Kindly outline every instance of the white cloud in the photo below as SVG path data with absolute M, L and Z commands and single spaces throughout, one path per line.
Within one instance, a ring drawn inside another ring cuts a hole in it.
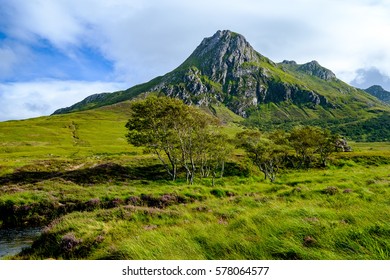
M 390 58 L 385 54 L 390 46 L 390 30 L 389 1 L 359 0 L 319 0 L 315 1 L 301 0 L 289 1 L 285 0 L 263 1 L 248 0 L 236 1 L 212 1 L 206 0 L 190 1 L 168 0 L 164 1 L 136 0 L 117 0 L 111 1 L 99 0 L 59 0 L 55 1 L 33 0 L 29 1 L 13 0 L 12 7 L 16 11 L 13 23 L 15 33 L 21 38 L 30 38 L 31 34 L 48 40 L 54 45 L 71 53 L 71 47 L 77 47 L 84 44 L 97 48 L 108 59 L 114 62 L 117 79 L 125 80 L 134 84 L 142 82 L 171 70 L 182 62 L 199 43 L 204 36 L 211 36 L 217 29 L 231 29 L 241 33 L 248 38 L 254 47 L 274 60 L 294 59 L 301 63 L 315 59 L 338 73 L 352 73 L 363 66 L 374 66 L 390 73 Z
M 32 43 L 37 39 L 41 39 L 48 40 L 57 47 L 62 48 L 68 45 L 77 45 L 79 40 L 82 38 L 83 31 L 82 21 L 79 21 L 71 11 L 72 6 L 61 1 L 56 1 L 34 0 L 28 1 L 16 0 L 12 0 L 12 4 L 9 2 L 10 8 L 8 9 L 12 10 L 12 17 L 9 17 L 9 32 L 16 38 Z
M 191 1 L 171 0 L 156 1 L 148 0 L 48 0 L 5 0 L 6 4 L 0 12 L 0 28 L 5 28 L 7 35 L 19 43 L 20 49 L 14 48 L 8 43 L 0 44 L 0 57 L 3 63 L 0 67 L 0 77 L 16 76 L 25 70 L 21 66 L 24 59 L 32 61 L 34 46 L 39 45 L 43 39 L 71 58 L 77 59 L 78 50 L 84 47 L 88 47 L 98 51 L 105 59 L 113 63 L 112 80 L 125 82 L 129 85 L 141 83 L 172 70 L 187 58 L 204 37 L 210 36 L 220 29 L 229 29 L 243 34 L 255 49 L 277 62 L 286 59 L 296 60 L 300 64 L 314 59 L 333 71 L 342 79 L 348 82 L 356 77 L 358 69 L 374 67 L 385 75 L 390 76 L 390 16 L 390 0 L 368 0 L 243 0 L 239 1 L 219 0 L 214 1 L 206 0 Z M 30 105 L 30 109 L 39 108 Z
M 355 78 L 351 81 L 351 85 L 356 86 L 356 87 L 365 89 L 373 85 L 381 85 L 384 89 L 389 90 L 390 90 L 390 77 L 376 68 L 371 67 L 371 68 L 362 69 L 358 69 L 355 74 Z
M 0 98 L 1 102 L 0 111 L 0 121 L 15 119 L 23 119 L 52 114 L 57 109 L 69 106 L 79 101 L 92 94 L 106 92 L 110 92 L 125 89 L 126 85 L 119 83 L 93 82 L 71 81 L 47 80 L 43 81 L 26 82 L 10 83 L 0 83 Z
M 32 56 L 34 56 L 28 48 L 20 44 L 6 40 L 3 44 L 0 44 L 0 82 L 2 77 L 4 79 L 12 78 L 19 71 L 21 66 L 26 63 L 31 63 Z
M 18 62 L 17 54 L 8 46 L 4 46 L 6 47 L 0 47 L 0 62 L 1 60 L 0 67 L 0 75 L 1 77 L 5 77 L 10 76 L 14 68 Z

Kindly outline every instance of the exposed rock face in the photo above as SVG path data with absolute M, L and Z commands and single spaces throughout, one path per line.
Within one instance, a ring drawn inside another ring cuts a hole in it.
M 200 70 L 195 67 L 191 67 L 184 72 L 179 75 L 168 75 L 163 81 L 163 82 L 152 88 L 151 91 L 163 92 L 165 95 L 182 99 L 188 104 L 207 105 L 213 100 L 220 100 L 220 92 L 214 88 L 202 74 Z
M 311 61 L 311 62 L 301 65 L 296 69 L 303 72 L 305 72 L 307 74 L 318 77 L 318 78 L 329 81 L 336 78 L 336 75 L 331 71 L 323 67 L 316 61 Z
M 309 104 L 313 106 L 320 105 L 324 106 L 328 105 L 328 101 L 325 97 L 314 92 L 309 90 L 299 88 L 298 86 L 285 83 L 269 82 L 269 87 L 267 92 L 274 93 L 264 97 L 263 103 L 273 102 L 278 103 L 284 101 L 291 101 L 296 104 Z
M 205 38 L 202 42 L 184 64 L 194 61 L 196 66 L 201 70 L 203 74 L 209 77 L 214 81 L 223 84 L 228 80 L 235 77 L 238 73 L 242 65 L 247 62 L 258 62 L 260 57 L 242 35 L 237 34 L 226 30 L 224 31 L 219 31 L 210 38 Z
M 218 101 L 223 103 L 234 112 L 244 117 L 248 116 L 250 109 L 254 109 L 258 104 L 272 102 L 278 103 L 288 101 L 296 103 L 309 103 L 314 106 L 328 104 L 326 98 L 311 90 L 305 89 L 296 85 L 278 81 L 267 68 L 261 65 L 276 67 L 275 63 L 256 52 L 243 36 L 233 32 L 227 30 L 219 31 L 211 37 L 205 38 L 186 61 L 176 70 L 166 75 L 161 83 L 153 87 L 151 91 L 159 91 L 171 96 L 180 98 L 189 104 L 207 105 L 213 102 Z M 324 72 L 318 63 L 309 63 L 307 67 L 303 67 L 302 71 L 311 71 L 310 75 L 321 75 L 326 78 L 331 78 L 333 73 Z M 297 65 L 294 61 L 286 63 Z

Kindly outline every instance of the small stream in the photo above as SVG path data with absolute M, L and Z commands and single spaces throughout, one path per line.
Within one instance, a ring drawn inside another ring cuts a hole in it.
M 42 228 L 33 228 L 11 229 L 0 229 L 0 259 L 3 259 L 4 257 L 16 255 L 23 250 L 21 249 L 31 246 L 34 240 L 41 234 Z

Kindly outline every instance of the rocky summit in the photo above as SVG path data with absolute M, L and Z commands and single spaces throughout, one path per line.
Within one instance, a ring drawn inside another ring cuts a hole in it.
M 239 71 L 245 63 L 259 63 L 262 57 L 255 51 L 242 35 L 224 30 L 226 31 L 219 31 L 213 36 L 209 38 L 205 38 L 189 58 L 185 61 L 183 65 L 198 67 L 203 74 L 210 77 L 213 81 L 224 84 L 230 79 L 235 78 L 239 75 Z
M 251 111 L 256 110 L 257 105 L 273 102 L 277 103 L 290 101 L 294 103 L 327 106 L 331 105 L 325 96 L 302 85 L 298 80 L 294 83 L 284 81 L 283 73 L 279 73 L 278 66 L 269 59 L 256 52 L 242 35 L 227 30 L 219 31 L 211 37 L 205 38 L 185 62 L 174 71 L 166 75 L 159 84 L 150 90 L 160 92 L 166 95 L 182 99 L 189 104 L 207 105 L 219 102 L 224 104 L 235 113 L 243 117 L 248 117 Z M 316 62 L 311 62 L 303 65 L 297 65 L 296 71 L 319 77 L 325 80 L 336 78 L 332 72 L 322 67 Z

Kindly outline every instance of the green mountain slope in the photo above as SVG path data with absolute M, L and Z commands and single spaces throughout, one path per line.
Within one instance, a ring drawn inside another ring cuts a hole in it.
M 386 119 L 390 116 L 390 108 L 368 93 L 350 86 L 340 80 L 329 70 L 323 67 L 315 61 L 300 65 L 292 61 L 284 61 L 280 63 L 275 63 L 254 50 L 242 35 L 229 31 L 219 31 L 211 37 L 205 38 L 190 56 L 179 67 L 163 76 L 154 79 L 146 83 L 122 91 L 111 93 L 95 94 L 70 107 L 57 110 L 54 114 L 61 114 L 92 109 L 132 99 L 143 93 L 147 94 L 152 92 L 182 99 L 188 104 L 194 104 L 206 107 L 225 106 L 234 113 L 246 119 L 244 123 L 267 129 L 275 127 L 285 128 L 299 123 L 306 124 L 313 123 L 345 132 L 352 137 L 363 140 L 367 139 L 386 140 L 390 131 L 377 139 L 371 136 L 367 138 L 367 124 L 373 122 L 377 124 L 379 120 Z M 356 129 L 349 129 L 350 124 L 357 125 L 364 132 L 356 134 Z M 340 130 L 343 125 L 346 129 Z

